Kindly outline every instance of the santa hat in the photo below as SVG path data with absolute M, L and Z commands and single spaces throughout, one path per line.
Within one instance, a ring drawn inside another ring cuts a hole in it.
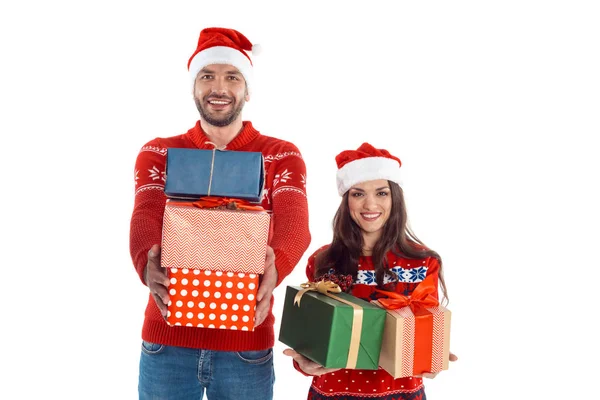
M 188 69 L 190 74 L 192 90 L 193 91 L 195 80 L 200 70 L 208 65 L 215 64 L 227 64 L 236 67 L 244 77 L 249 91 L 252 83 L 253 65 L 248 52 L 252 52 L 255 56 L 259 49 L 259 45 L 253 45 L 244 35 L 237 31 L 232 29 L 214 27 L 203 29 L 200 33 L 197 48 L 188 61 Z
M 364 143 L 356 150 L 347 150 L 342 152 L 336 156 L 336 160 L 338 168 L 336 179 L 339 196 L 343 196 L 352 186 L 366 181 L 384 179 L 402 185 L 400 170 L 401 164 L 400 159 L 390 154 L 387 150 L 381 149 L 377 149 L 368 143 Z

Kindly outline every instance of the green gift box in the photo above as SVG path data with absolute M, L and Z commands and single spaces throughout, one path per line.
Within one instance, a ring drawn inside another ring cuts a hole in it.
M 305 291 L 302 295 L 299 304 L 295 304 L 295 299 L 300 291 L 304 291 L 302 287 L 287 286 L 279 337 L 279 341 L 289 346 L 302 355 L 327 368 L 338 368 L 376 370 L 378 366 L 384 325 L 386 317 L 386 311 L 374 305 L 346 293 L 331 293 L 327 295 L 313 291 Z

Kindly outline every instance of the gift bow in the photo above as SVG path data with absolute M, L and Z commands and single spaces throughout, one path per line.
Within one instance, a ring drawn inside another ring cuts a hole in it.
M 193 202 L 177 202 L 178 205 L 189 206 L 200 208 L 215 208 L 221 206 L 226 206 L 230 204 L 234 204 L 239 210 L 258 211 L 264 211 L 264 208 L 260 206 L 250 204 L 249 202 L 244 200 L 238 199 L 219 197 L 203 197 L 198 200 Z
M 352 307 L 353 311 L 353 315 L 350 340 L 346 368 L 348 369 L 352 369 L 356 368 L 360 346 L 360 341 L 363 322 L 363 308 L 360 306 L 333 294 L 342 292 L 341 288 L 336 284 L 330 281 L 324 281 L 304 283 L 300 285 L 303 289 L 298 292 L 294 299 L 294 305 L 300 306 L 301 297 L 308 291 L 316 291 L 336 300 Z
M 416 316 L 425 313 L 427 308 L 439 306 L 439 302 L 433 295 L 436 291 L 434 275 L 430 275 L 420 282 L 410 296 L 405 296 L 398 293 L 376 289 L 374 291 L 388 297 L 378 299 L 379 303 L 386 309 L 397 309 L 408 306 Z
M 308 291 L 316 291 L 323 294 L 327 295 L 329 293 L 340 293 L 341 289 L 338 285 L 330 281 L 321 281 L 317 282 L 310 282 L 304 283 L 300 285 L 303 289 L 299 291 L 296 295 L 294 299 L 294 305 L 300 306 L 301 297 Z M 338 298 L 334 297 L 336 300 Z

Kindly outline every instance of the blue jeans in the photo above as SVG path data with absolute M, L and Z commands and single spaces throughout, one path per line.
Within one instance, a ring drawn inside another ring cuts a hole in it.
M 254 351 L 233 352 L 215 351 L 161 345 L 143 341 L 140 364 L 138 392 L 140 400 L 177 399 L 202 400 L 205 390 L 208 400 L 272 400 L 274 380 L 273 349 Z

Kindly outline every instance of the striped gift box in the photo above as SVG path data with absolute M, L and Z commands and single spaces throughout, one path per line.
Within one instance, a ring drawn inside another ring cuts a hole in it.
M 170 280 L 169 290 L 170 300 L 168 307 L 167 324 L 172 325 L 190 326 L 204 328 L 253 330 L 253 320 L 259 281 L 259 275 L 263 273 L 271 217 L 265 211 L 232 210 L 209 208 L 201 208 L 169 201 L 166 205 L 164 214 L 161 259 L 162 267 L 167 268 Z
M 379 365 L 395 378 L 408 377 L 428 373 L 435 373 L 448 369 L 449 357 L 450 325 L 451 312 L 443 306 L 430 307 L 426 309 L 430 314 L 423 320 L 415 315 L 409 306 L 387 311 L 383 334 Z M 374 299 L 373 303 L 383 308 L 379 302 Z

